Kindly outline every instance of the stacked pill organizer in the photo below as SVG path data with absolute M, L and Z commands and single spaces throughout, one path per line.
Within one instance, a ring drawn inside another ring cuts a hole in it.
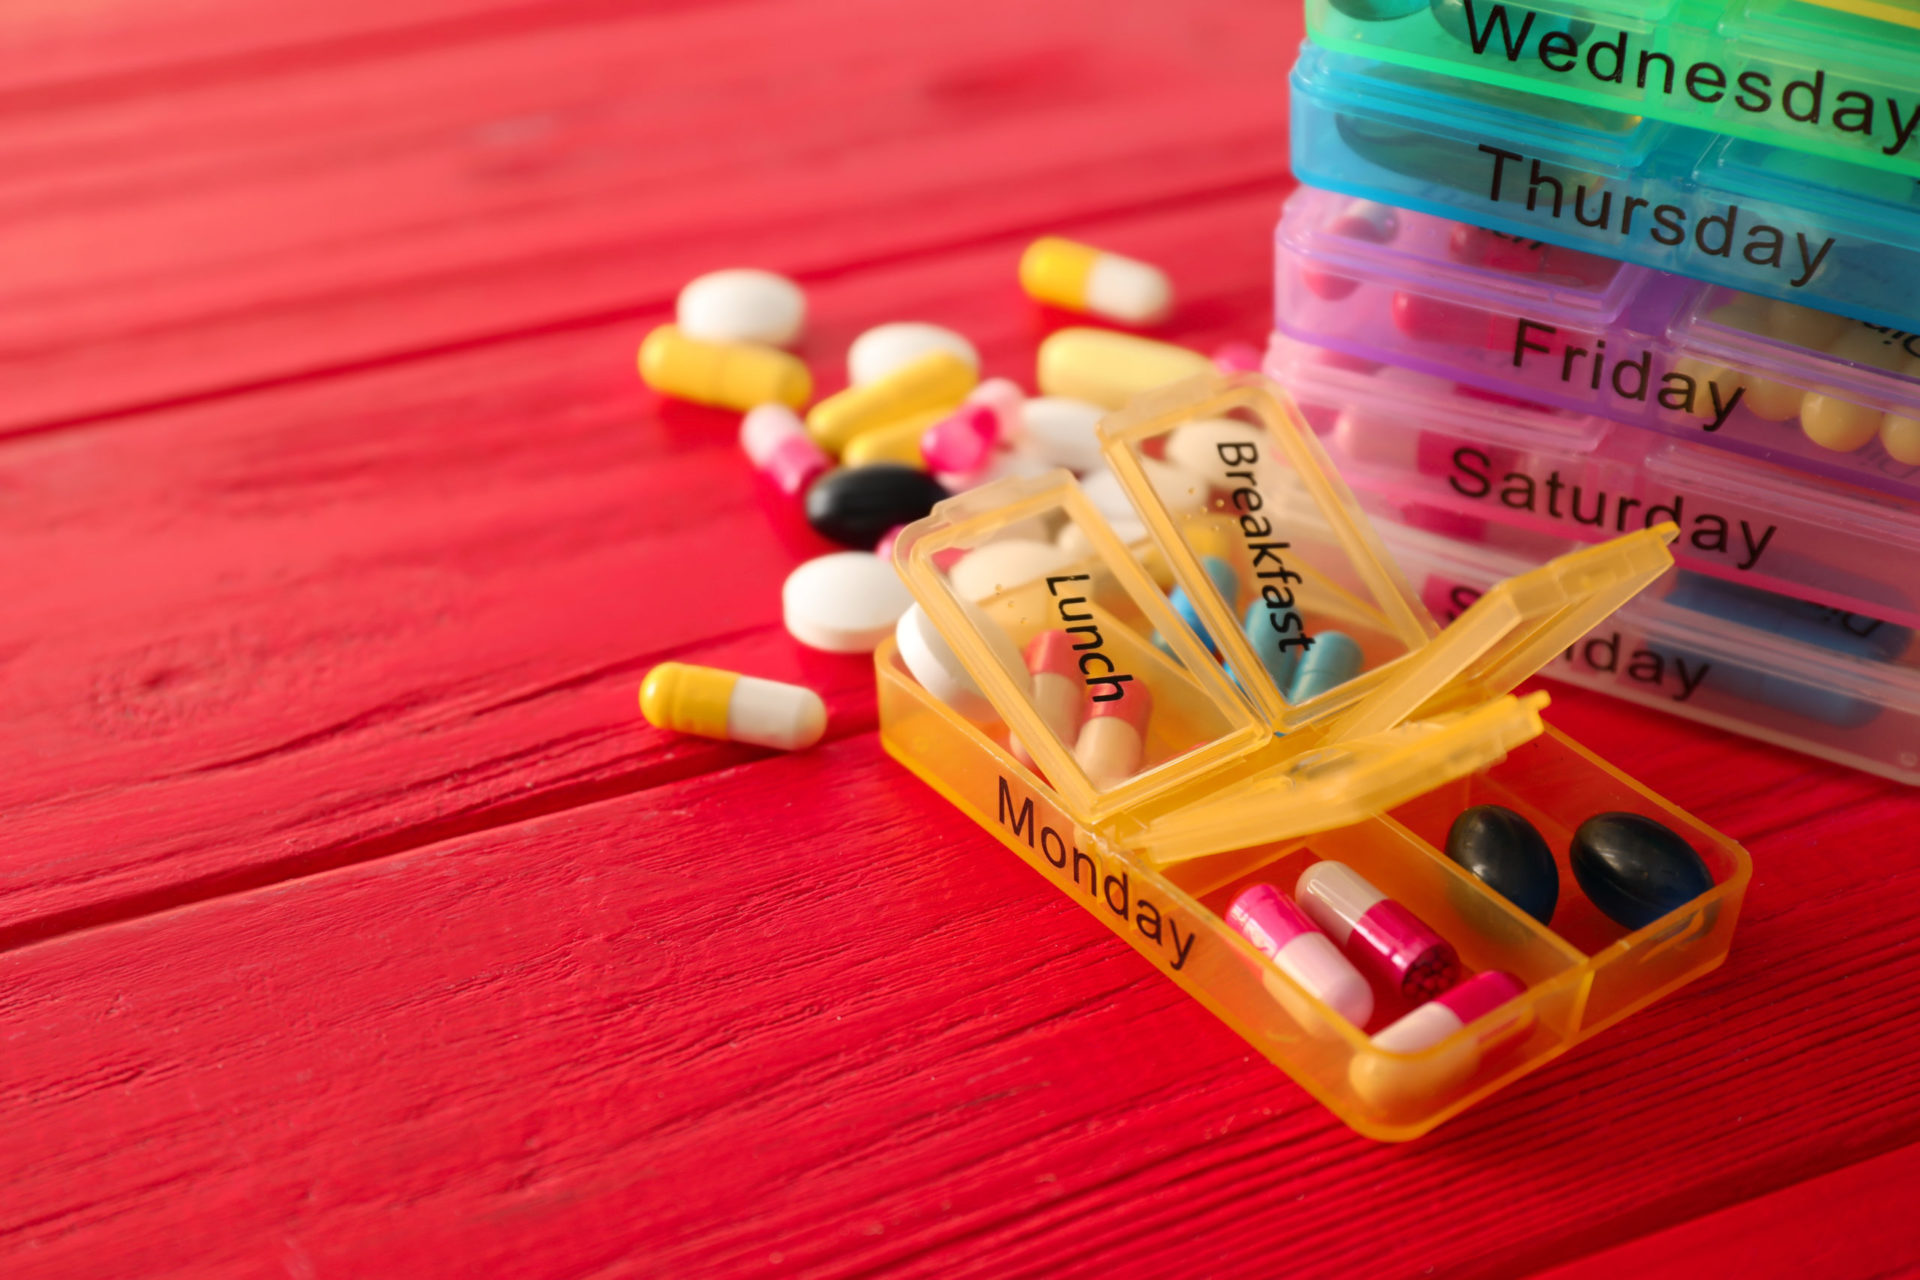
M 1277 326 L 1265 367 L 1286 385 L 1429 602 L 1455 601 L 1566 549 L 1670 520 L 1679 571 L 1545 672 L 1900 780 L 1920 777 L 1920 247 L 1920 5 L 1843 0 L 1569 0 L 1530 7 L 1473 0 L 1308 0 L 1309 38 L 1292 73 L 1293 165 L 1305 185 L 1288 200 L 1277 233 Z
M 1397 567 L 1287 392 L 1257 374 L 1213 374 L 1142 394 L 1099 426 L 1112 493 L 1099 501 L 1066 471 L 1001 479 L 945 500 L 895 538 L 890 553 L 917 605 L 875 656 L 884 747 L 1209 1008 L 1357 1130 L 1380 1139 L 1409 1139 L 1721 962 L 1751 867 L 1745 851 L 1542 723 L 1546 694 L 1511 691 L 1671 568 L 1672 522 L 1576 550 L 1485 588 L 1444 630 Z

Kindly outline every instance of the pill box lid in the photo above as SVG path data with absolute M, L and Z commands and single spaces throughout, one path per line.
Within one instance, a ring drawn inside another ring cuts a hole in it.
M 1489 764 L 1540 732 L 1543 694 L 1512 698 L 1510 690 L 1666 568 L 1671 526 L 1585 549 L 1497 586 L 1443 632 L 1414 594 L 1283 390 L 1260 375 L 1200 378 L 1145 396 L 1101 425 L 1104 449 L 1128 506 L 1106 501 L 1104 514 L 1068 473 L 1003 480 L 946 501 L 895 540 L 895 564 L 962 666 L 1078 822 L 1113 835 L 1142 856 L 1164 863 L 1348 824 Z M 1050 632 L 1065 691 L 1091 698 L 1093 715 L 1119 710 L 1138 687 L 1152 691 L 1139 770 L 1103 780 L 1043 718 L 1040 691 L 1021 656 Z M 1290 703 L 1249 641 L 1233 603 L 1250 594 L 1249 615 L 1268 610 L 1264 586 L 1285 584 L 1283 608 L 1306 624 L 1306 653 L 1335 628 L 1355 641 L 1365 668 L 1345 682 Z M 1196 459 L 1196 439 L 1235 461 L 1251 457 L 1246 478 L 1187 469 L 1168 459 Z M 1229 601 L 1201 558 L 1215 552 L 1250 584 Z M 1184 596 L 1207 639 L 1191 630 L 1165 592 Z M 1240 521 L 1257 510 L 1284 519 L 1285 538 L 1273 537 L 1266 521 Z M 1262 505 L 1225 484 L 1265 492 Z

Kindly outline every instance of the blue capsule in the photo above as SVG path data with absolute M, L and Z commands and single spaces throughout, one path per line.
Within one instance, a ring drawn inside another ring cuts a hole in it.
M 1243 632 L 1276 689 L 1285 697 L 1293 684 L 1305 636 L 1298 630 L 1296 612 L 1272 610 L 1260 596 L 1250 602 L 1243 623 Z M 1292 620 L 1288 625 L 1293 628 L 1292 633 L 1283 637 L 1274 626 L 1275 613 Z
M 1287 697 L 1290 702 L 1298 704 L 1345 683 L 1360 673 L 1363 666 L 1363 654 L 1357 642 L 1345 633 L 1329 630 L 1314 636 L 1299 660 Z
M 1201 556 L 1200 561 L 1215 589 L 1230 611 L 1234 608 L 1239 593 L 1239 581 L 1234 569 L 1227 561 L 1214 556 Z M 1190 596 L 1183 586 L 1176 586 L 1169 597 L 1169 602 L 1176 612 L 1207 648 L 1217 652 L 1217 647 L 1201 620 Z M 1170 652 L 1170 647 L 1156 631 L 1152 641 L 1157 647 Z

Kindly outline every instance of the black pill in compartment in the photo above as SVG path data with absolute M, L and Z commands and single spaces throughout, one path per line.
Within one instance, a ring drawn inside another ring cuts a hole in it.
M 1699 855 L 1683 837 L 1653 819 L 1632 813 L 1610 812 L 1589 817 L 1574 833 L 1569 852 L 1570 867 L 1581 889 L 1602 913 L 1619 925 L 1639 929 L 1708 892 L 1713 886 L 1712 875 Z
M 1497 893 L 1543 925 L 1550 923 L 1558 900 L 1559 876 L 1550 847 L 1532 823 L 1510 808 L 1491 803 L 1469 807 L 1456 818 L 1448 832 L 1446 855 Z

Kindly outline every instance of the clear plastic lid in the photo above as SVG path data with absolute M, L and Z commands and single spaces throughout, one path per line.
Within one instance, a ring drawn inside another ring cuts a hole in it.
M 1165 863 L 1348 824 L 1493 762 L 1539 732 L 1544 694 L 1516 700 L 1510 690 L 1669 566 L 1670 524 L 1574 553 L 1495 587 L 1443 632 L 1420 604 L 1283 390 L 1260 376 L 1196 379 L 1141 398 L 1100 426 L 1106 454 L 1165 565 L 1152 566 L 1118 540 L 1067 474 L 1001 481 L 941 504 L 896 540 L 895 563 L 957 656 L 1077 821 L 1116 828 L 1141 855 Z M 1164 597 L 1149 567 L 1163 567 L 1175 590 Z M 1079 714 L 1062 714 L 1059 698 L 1076 696 Z

